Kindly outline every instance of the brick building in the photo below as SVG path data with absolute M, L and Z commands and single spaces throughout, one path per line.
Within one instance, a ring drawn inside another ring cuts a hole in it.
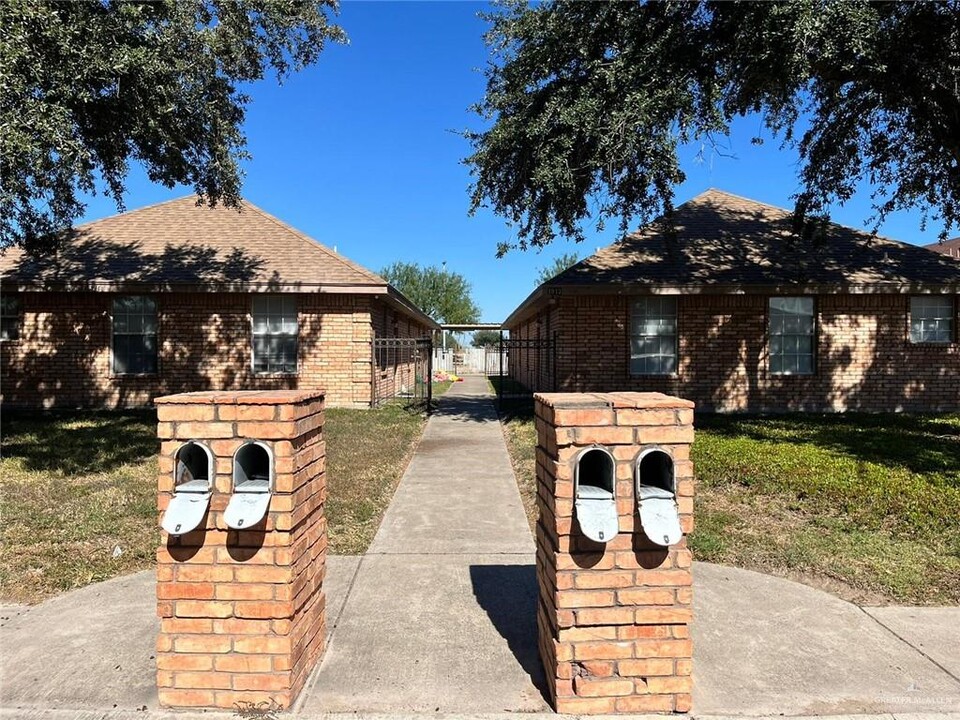
M 549 341 L 549 347 L 517 347 L 510 360 L 510 375 L 542 391 L 657 391 L 694 400 L 700 409 L 718 411 L 960 410 L 960 347 L 958 343 L 960 263 L 944 254 L 829 223 L 805 238 L 794 233 L 790 212 L 711 189 L 675 209 L 670 222 L 664 217 L 591 256 L 536 289 L 503 323 L 513 339 Z
M 0 388 L 5 405 L 123 407 L 146 405 L 157 395 L 201 390 L 324 389 L 329 406 L 368 406 L 377 376 L 372 360 L 373 337 L 426 337 L 439 326 L 383 279 L 246 202 L 241 210 L 200 206 L 192 196 L 128 212 L 76 228 L 56 255 L 32 259 L 16 248 L 0 256 L 0 320 Z

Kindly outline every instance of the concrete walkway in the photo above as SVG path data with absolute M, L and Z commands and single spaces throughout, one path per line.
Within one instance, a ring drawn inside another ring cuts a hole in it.
M 300 708 L 305 712 L 450 712 L 479 713 L 548 710 L 539 688 L 542 676 L 529 624 L 536 608 L 536 586 L 532 562 L 534 547 L 495 410 L 488 396 L 485 377 L 467 377 L 441 399 L 370 548 L 359 565 L 351 589 L 314 682 L 302 696 Z
M 413 713 L 430 713 L 435 720 L 507 720 L 509 712 L 525 712 L 524 720 L 552 718 L 539 690 L 541 674 L 536 648 L 534 551 L 500 430 L 482 380 L 472 378 L 454 388 L 433 417 L 367 556 L 329 558 L 327 581 L 330 645 L 294 713 L 306 720 L 398 720 Z M 859 720 L 943 720 L 960 716 L 960 608 L 861 608 L 807 586 L 745 570 L 694 563 L 695 717 L 859 716 Z M 145 572 L 86 587 L 32 607 L 0 606 L 0 720 L 188 720 L 238 717 L 229 713 L 177 713 L 158 710 L 154 685 L 155 597 L 153 572 Z

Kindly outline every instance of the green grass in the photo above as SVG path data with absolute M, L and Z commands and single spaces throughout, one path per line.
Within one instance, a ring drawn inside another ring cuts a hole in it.
M 328 495 L 326 509 L 331 554 L 363 554 L 375 535 L 383 514 L 415 449 L 425 423 L 424 415 L 410 411 L 398 403 L 389 403 L 375 410 L 331 409 L 327 411 L 326 424 Z
M 5 601 L 34 602 L 52 594 L 151 566 L 159 537 L 156 512 L 157 451 L 156 420 L 154 412 L 92 413 L 48 413 L 22 414 L 4 410 L 0 468 L 0 596 Z
M 772 417 L 738 416 L 698 416 L 693 456 L 697 478 L 696 529 L 689 540 L 697 558 L 782 575 L 828 589 L 845 598 L 866 603 L 960 604 L 960 415 L 795 415 Z M 533 484 L 532 449 L 536 439 L 529 413 L 520 413 L 505 420 L 505 431 L 521 486 Z
M 33 603 L 58 593 L 153 566 L 155 550 L 160 539 L 156 509 L 157 452 L 156 419 L 154 411 L 78 412 L 17 412 L 4 410 L 0 460 L 0 601 Z M 328 500 L 326 509 L 331 553 L 363 553 L 370 543 L 422 431 L 426 417 L 394 402 L 375 410 L 328 409 L 326 421 Z M 449 388 L 434 387 L 435 396 Z

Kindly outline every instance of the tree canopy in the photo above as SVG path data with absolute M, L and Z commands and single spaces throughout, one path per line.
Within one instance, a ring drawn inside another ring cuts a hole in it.
M 0 4 L 0 202 L 0 245 L 21 244 L 37 251 L 54 242 L 52 232 L 68 227 L 84 210 L 81 193 L 105 192 L 122 210 L 124 189 L 131 161 L 141 162 L 150 180 L 168 186 L 190 184 L 207 202 L 234 205 L 239 201 L 245 141 L 241 128 L 249 99 L 240 86 L 273 72 L 279 80 L 315 62 L 328 41 L 345 42 L 345 33 L 330 20 L 338 10 L 338 0 L 164 0 L 156 2 L 126 2 L 119 0 L 6 0 Z
M 498 346 L 500 341 L 500 332 L 493 330 L 481 330 L 474 332 L 471 345 L 475 348 L 481 348 L 491 346 Z
M 564 253 L 558 257 L 548 265 L 538 269 L 538 273 L 534 284 L 538 286 L 551 279 L 562 272 L 576 264 L 579 260 L 579 255 L 575 252 L 570 253 Z
M 809 0 L 782 2 L 641 2 L 595 3 L 549 1 L 533 5 L 515 0 L 491 15 L 487 39 L 491 52 L 486 93 L 476 110 L 492 124 L 485 131 L 468 133 L 474 151 L 468 159 L 473 175 L 472 208 L 489 207 L 517 225 L 519 247 L 545 246 L 558 234 L 581 240 L 584 221 L 619 221 L 624 231 L 634 219 L 647 220 L 672 208 L 673 188 L 685 179 L 678 157 L 678 146 L 696 140 L 708 147 L 729 132 L 734 118 L 757 112 L 760 120 L 755 144 L 773 138 L 798 152 L 797 220 L 824 214 L 832 203 L 849 200 L 861 186 L 869 184 L 874 228 L 896 209 L 918 208 L 924 223 L 933 218 L 944 223 L 943 237 L 960 221 L 960 1 L 924 3 Z
M 415 263 L 397 262 L 382 269 L 380 273 L 383 277 L 428 315 L 439 322 L 457 324 L 475 323 L 479 321 L 480 310 L 472 299 L 470 283 L 461 274 L 447 270 L 445 266 L 421 266 Z

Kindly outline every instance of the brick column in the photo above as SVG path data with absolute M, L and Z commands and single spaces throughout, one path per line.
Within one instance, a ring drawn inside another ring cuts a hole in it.
M 537 527 L 537 572 L 540 589 L 538 611 L 539 646 L 551 696 L 557 712 L 577 714 L 688 712 L 691 706 L 691 555 L 685 540 L 693 525 L 693 468 L 688 455 L 693 438 L 693 402 L 656 393 L 537 394 L 536 400 L 538 502 L 540 517 Z M 605 544 L 592 541 L 580 532 L 574 507 L 574 468 L 576 455 L 592 445 L 602 445 L 614 455 L 619 533 Z M 639 516 L 634 476 L 637 457 L 650 446 L 666 451 L 674 460 L 682 539 L 670 548 L 658 547 L 644 536 Z
M 272 703 L 287 708 L 293 702 L 322 651 L 325 639 L 325 598 L 323 587 L 327 542 L 325 498 L 324 394 L 320 391 L 271 391 L 263 392 L 206 392 L 179 394 L 156 399 L 161 442 L 158 505 L 162 514 L 172 497 L 175 453 L 185 441 L 194 440 L 208 446 L 215 457 L 215 481 L 209 512 L 197 530 L 178 537 L 164 534 L 158 553 L 157 582 L 158 614 L 162 620 L 157 645 L 157 681 L 161 706 L 233 708 L 236 703 Z M 249 439 L 261 440 L 274 455 L 275 485 L 265 521 L 243 531 L 229 530 L 222 517 L 232 491 L 233 455 Z

